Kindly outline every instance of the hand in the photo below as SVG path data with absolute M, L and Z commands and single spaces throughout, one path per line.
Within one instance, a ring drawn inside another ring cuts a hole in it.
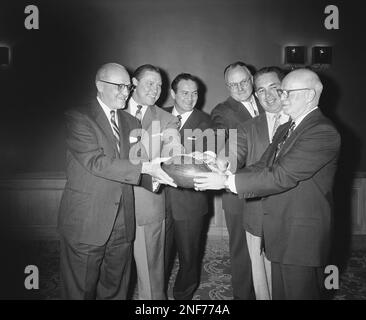
M 229 161 L 218 157 L 216 160 L 216 164 L 218 168 L 221 171 L 219 172 L 225 173 L 227 170 L 229 166 Z
M 162 170 L 161 165 L 161 163 L 166 161 L 170 158 L 156 158 L 150 162 L 144 162 L 142 168 L 142 173 L 145 173 L 151 175 L 155 180 L 161 184 L 165 184 L 169 185 L 173 187 L 177 187 L 177 186 L 174 182 L 174 181 L 166 172 Z
M 225 182 L 227 178 L 227 176 L 219 173 L 211 172 L 213 173 L 200 173 L 199 176 L 195 177 L 194 180 L 194 187 L 196 191 L 213 190 L 217 190 L 224 189 L 225 187 Z

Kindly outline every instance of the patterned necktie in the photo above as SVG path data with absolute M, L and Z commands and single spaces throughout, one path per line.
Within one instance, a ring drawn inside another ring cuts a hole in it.
M 181 115 L 177 115 L 178 121 L 178 130 L 180 130 L 181 126 L 182 122 L 181 124 L 182 116 Z
M 135 115 L 135 116 L 140 122 L 141 124 L 142 120 L 142 113 L 141 108 L 142 110 L 142 105 L 137 105 L 137 109 Z
M 114 138 L 115 136 L 118 152 L 120 152 L 120 134 L 118 126 L 116 122 L 115 116 L 115 112 L 116 111 L 112 110 L 110 112 L 111 117 L 111 121 L 113 130 Z
M 278 113 L 274 115 L 274 123 L 272 131 L 272 133 L 271 137 L 273 138 L 274 134 L 275 136 L 276 131 L 280 125 L 281 123 L 280 121 L 281 115 L 282 114 Z
M 275 158 L 276 159 L 281 149 L 286 141 L 291 135 L 293 132 L 295 128 L 295 123 L 296 122 L 292 121 L 286 133 L 283 137 L 280 143 L 278 143 L 276 151 Z

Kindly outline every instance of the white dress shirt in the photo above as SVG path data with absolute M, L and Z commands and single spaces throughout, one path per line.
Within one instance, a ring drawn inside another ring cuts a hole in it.
M 179 114 L 182 117 L 180 123 L 181 121 L 180 130 L 184 125 L 186 121 L 187 121 L 191 114 L 192 114 L 193 110 L 180 114 L 179 113 L 176 109 L 174 105 L 173 109 L 172 114 L 173 115 L 177 117 Z
M 251 99 L 250 97 L 249 101 L 241 101 L 241 102 L 243 105 L 251 115 L 253 117 L 257 117 L 255 116 L 259 115 L 259 111 L 255 100 L 254 95 L 251 95 Z
M 111 113 L 109 113 L 113 110 L 116 111 L 115 114 L 115 121 L 118 127 L 119 125 L 118 115 L 117 110 L 119 109 L 113 109 L 109 108 L 106 104 L 105 105 L 99 97 L 97 97 L 97 100 L 99 104 L 104 112 L 110 124 L 112 131 L 114 132 L 113 126 L 111 120 Z
M 142 106 L 141 111 L 142 117 L 141 115 L 141 120 L 143 119 L 145 114 L 148 107 L 148 106 L 140 104 L 139 104 L 131 97 L 129 101 L 129 106 L 127 111 L 133 116 L 135 117 L 136 115 L 137 110 L 138 110 L 137 106 L 140 105 Z
M 265 113 L 266 115 L 267 121 L 267 125 L 270 143 L 272 142 L 274 125 L 276 119 L 277 113 L 270 113 L 266 111 Z M 280 125 L 284 124 L 284 123 L 288 122 L 289 118 L 289 116 L 285 114 L 281 111 L 280 113 L 280 117 L 279 122 L 280 120 Z

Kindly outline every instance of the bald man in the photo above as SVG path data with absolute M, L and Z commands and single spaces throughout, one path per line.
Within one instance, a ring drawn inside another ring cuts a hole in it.
M 132 243 L 135 231 L 134 203 L 132 185 L 139 184 L 142 172 L 154 177 L 161 183 L 171 184 L 172 180 L 162 170 L 159 163 L 145 162 L 135 164 L 129 160 L 130 149 L 136 146 L 144 155 L 144 148 L 139 144 L 135 144 L 136 137 L 132 135 L 132 130 L 140 128 L 140 123 L 133 117 L 122 111 L 131 88 L 129 75 L 123 66 L 110 62 L 99 69 L 96 76 L 97 97 L 90 104 L 66 113 L 67 139 L 67 180 L 61 202 L 58 222 L 61 244 L 60 267 L 62 285 L 61 289 L 62 299 L 126 299 L 130 275 L 130 268 L 132 257 Z
M 264 215 L 263 220 L 263 239 L 262 246 L 268 259 L 272 262 L 272 287 L 273 299 L 320 299 L 324 288 L 324 269 L 329 259 L 332 218 L 332 187 L 340 145 L 340 137 L 335 127 L 319 110 L 318 105 L 323 86 L 315 72 L 305 69 L 299 69 L 289 73 L 283 80 L 279 91 L 284 113 L 290 116 L 291 120 L 278 128 L 271 144 L 258 162 L 232 175 L 202 174 L 202 177 L 196 178 L 196 189 L 202 190 L 226 188 L 244 198 L 264 197 L 262 203 Z

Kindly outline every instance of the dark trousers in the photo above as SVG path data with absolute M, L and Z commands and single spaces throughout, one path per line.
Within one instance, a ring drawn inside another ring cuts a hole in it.
M 98 246 L 76 242 L 71 240 L 66 236 L 61 236 L 60 270 L 61 276 L 61 295 L 62 299 L 88 300 L 95 299 L 106 299 L 121 300 L 126 299 L 129 285 L 132 256 L 132 242 L 126 241 L 125 234 L 125 230 L 123 224 L 123 217 L 117 217 L 116 222 L 109 238 L 105 245 Z
M 318 267 L 311 267 L 288 265 L 272 262 L 272 292 L 273 300 L 317 300 L 323 298 L 324 288 L 324 268 Z
M 201 250 L 202 233 L 204 222 L 204 216 L 200 216 L 187 220 L 175 220 L 169 213 L 166 222 L 167 227 L 166 234 L 166 270 L 170 270 L 169 265 L 175 252 L 174 247 L 174 243 L 178 254 L 179 262 L 179 269 L 175 281 L 173 289 L 173 295 L 176 300 L 189 300 L 193 298 L 193 295 L 199 284 L 200 270 L 201 263 L 200 259 L 201 255 L 200 248 Z
M 245 300 L 251 300 L 255 299 L 255 295 L 253 283 L 251 262 L 248 249 L 245 230 L 243 226 L 243 218 L 242 214 L 232 214 L 225 211 L 225 216 L 227 228 L 229 235 L 229 247 L 231 263 L 231 269 L 233 293 L 234 299 Z

